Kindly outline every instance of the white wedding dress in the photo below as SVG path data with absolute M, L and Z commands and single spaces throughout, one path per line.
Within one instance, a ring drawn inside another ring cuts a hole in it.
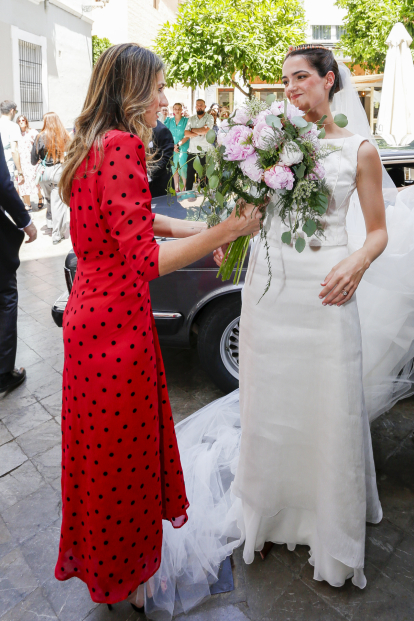
M 324 218 L 324 239 L 311 238 L 302 254 L 280 241 L 283 225 L 277 215 L 272 218 L 268 239 L 273 276 L 270 289 L 260 301 L 268 275 L 263 244 L 257 241 L 251 255 L 243 293 L 240 340 L 240 389 L 207 406 L 175 426 L 190 505 L 188 524 L 178 531 L 165 521 L 161 567 L 146 587 L 145 608 L 147 618 L 165 621 L 181 611 L 188 611 L 210 595 L 209 585 L 216 581 L 220 564 L 236 547 L 244 543 L 244 561 L 249 564 L 265 542 L 286 543 L 291 550 L 297 545 L 308 545 L 315 580 L 325 580 L 333 586 L 341 586 L 348 577 L 362 589 L 366 583 L 364 569 L 365 521 L 377 523 L 383 517 L 377 491 L 369 425 L 371 419 L 389 409 L 398 399 L 412 393 L 412 362 L 414 355 L 414 295 L 413 290 L 414 242 L 414 188 L 399 194 L 394 189 L 386 212 L 390 239 L 386 253 L 370 267 L 355 296 L 341 307 L 324 307 L 318 296 L 322 282 L 333 266 L 364 242 L 362 213 L 354 191 L 358 149 L 364 138 L 356 134 L 348 138 L 325 141 L 337 148 L 324 161 L 330 194 L 329 208 Z

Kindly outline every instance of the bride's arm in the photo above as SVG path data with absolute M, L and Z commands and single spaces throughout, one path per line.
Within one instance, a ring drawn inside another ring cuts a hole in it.
M 357 190 L 365 221 L 367 235 L 364 246 L 336 265 L 321 284 L 323 288 L 319 296 L 323 300 L 322 305 L 342 305 L 350 299 L 356 290 L 365 272 L 373 261 L 383 252 L 386 247 L 388 240 L 386 225 L 385 210 L 382 189 L 382 168 L 380 159 L 375 147 L 368 142 L 363 142 L 360 147 L 358 153 L 357 176 Z M 344 296 L 342 291 L 347 291 L 348 295 Z
M 185 238 L 199 233 L 207 229 L 207 225 L 205 222 L 193 221 L 187 221 L 156 214 L 153 225 L 155 235 L 162 237 Z

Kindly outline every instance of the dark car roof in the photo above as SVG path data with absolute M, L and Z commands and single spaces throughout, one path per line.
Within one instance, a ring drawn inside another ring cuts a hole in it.
M 196 206 L 185 208 L 181 205 L 176 196 L 167 195 L 165 196 L 157 197 L 152 199 L 152 211 L 158 214 L 184 220 L 195 221 L 205 221 L 208 214 L 208 209 L 205 207 L 201 208 Z

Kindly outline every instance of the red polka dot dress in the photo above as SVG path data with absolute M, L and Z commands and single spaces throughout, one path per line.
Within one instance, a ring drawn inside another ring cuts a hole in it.
M 105 136 L 103 163 L 92 153 L 80 167 L 72 186 L 71 210 L 71 236 L 78 263 L 76 276 L 64 316 L 63 331 L 65 354 L 63 382 L 62 435 L 62 488 L 63 516 L 59 553 L 55 574 L 57 579 L 66 580 L 76 575 L 87 584 L 93 601 L 113 603 L 123 600 L 156 572 L 160 564 L 162 540 L 162 519 L 169 520 L 178 528 L 186 522 L 188 505 L 167 390 L 163 364 L 152 314 L 148 282 L 158 276 L 158 247 L 153 234 L 150 193 L 146 171 L 144 148 L 140 138 L 114 129 Z

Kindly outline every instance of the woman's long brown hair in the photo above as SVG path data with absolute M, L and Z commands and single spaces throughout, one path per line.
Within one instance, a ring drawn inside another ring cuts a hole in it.
M 147 152 L 153 129 L 145 123 L 145 113 L 154 100 L 154 91 L 157 73 L 164 69 L 163 61 L 150 50 L 133 43 L 115 45 L 109 48 L 100 56 L 94 68 L 82 112 L 75 122 L 75 136 L 68 153 L 59 185 L 59 189 L 62 200 L 68 205 L 70 201 L 72 182 L 81 163 L 87 156 L 91 148 L 95 145 L 100 157 L 99 167 L 103 157 L 102 143 L 104 134 L 113 129 L 120 128 L 141 138 Z
M 63 162 L 65 153 L 68 148 L 70 137 L 62 122 L 57 114 L 53 112 L 47 112 L 43 118 L 43 126 L 39 134 L 36 138 L 36 141 L 42 136 L 49 159 L 53 159 L 54 163 L 58 163 Z

